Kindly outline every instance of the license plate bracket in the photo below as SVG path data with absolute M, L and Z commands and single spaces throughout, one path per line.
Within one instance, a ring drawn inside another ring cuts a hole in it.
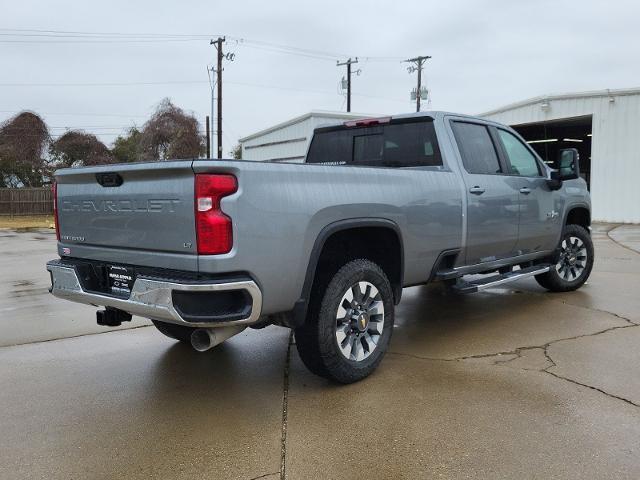
M 135 272 L 133 268 L 121 266 L 112 265 L 107 267 L 107 277 L 109 290 L 112 294 L 122 296 L 129 296 L 133 285 L 135 281 Z

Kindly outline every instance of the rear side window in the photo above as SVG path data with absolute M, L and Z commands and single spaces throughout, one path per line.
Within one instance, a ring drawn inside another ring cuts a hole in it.
M 369 135 L 354 135 L 353 146 L 353 163 L 357 165 L 396 167 L 431 166 L 441 166 L 442 162 L 436 142 L 434 127 L 432 122 L 418 122 L 414 123 L 393 124 L 382 127 L 382 132 Z
M 453 122 L 452 127 L 462 158 L 463 164 L 467 172 L 475 174 L 498 174 L 502 172 L 495 147 L 486 126 L 482 125 L 463 122 Z
M 442 166 L 442 161 L 438 147 L 434 128 L 432 120 L 417 122 L 382 125 L 362 128 L 351 128 L 315 133 L 306 163 L 341 164 L 349 164 L 365 166 L 394 167 Z
M 343 130 L 339 131 L 324 132 L 314 135 L 307 157 L 306 163 L 319 163 L 337 165 L 345 165 L 351 162 L 351 149 L 352 135 L 347 131 Z

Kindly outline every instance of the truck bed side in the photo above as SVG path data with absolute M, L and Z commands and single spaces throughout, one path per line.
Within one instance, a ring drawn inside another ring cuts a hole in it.
M 247 271 L 256 279 L 264 294 L 263 314 L 290 310 L 300 297 L 312 251 L 320 232 L 335 222 L 353 219 L 386 219 L 399 226 L 405 259 L 403 284 L 409 285 L 426 281 L 441 250 L 460 246 L 462 209 L 460 185 L 454 172 L 414 168 L 405 169 L 248 162 L 194 161 L 194 172 L 230 172 L 238 177 L 239 190 L 236 194 L 223 199 L 222 208 L 234 221 L 234 248 L 229 254 L 209 257 L 199 256 L 198 267 L 201 272 Z

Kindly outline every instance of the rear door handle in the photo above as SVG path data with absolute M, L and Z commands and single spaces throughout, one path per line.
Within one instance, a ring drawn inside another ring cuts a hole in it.
M 524 187 L 519 190 L 520 192 L 521 193 L 527 195 L 530 193 L 531 193 L 531 189 L 528 187 Z
M 485 189 L 478 186 L 474 186 L 469 189 L 469 191 L 471 194 L 480 195 L 484 193 L 485 191 Z

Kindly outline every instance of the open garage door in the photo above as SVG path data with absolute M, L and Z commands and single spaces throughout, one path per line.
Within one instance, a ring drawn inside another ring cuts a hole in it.
M 557 168 L 558 151 L 565 148 L 575 148 L 579 151 L 581 176 L 586 180 L 588 187 L 590 187 L 592 126 L 592 115 L 568 118 L 544 122 L 516 125 L 511 125 L 540 156 L 543 160 L 553 168 Z

